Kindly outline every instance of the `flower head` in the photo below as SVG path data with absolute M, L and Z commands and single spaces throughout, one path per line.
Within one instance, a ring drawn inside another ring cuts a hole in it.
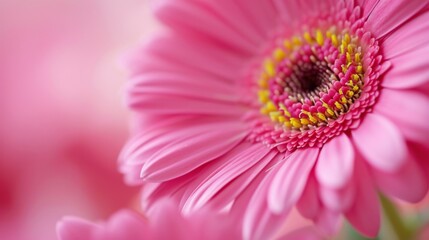
M 259 239 L 273 236 L 293 206 L 297 206 L 303 216 L 313 220 L 329 234 L 336 230 L 339 217 L 343 215 L 363 234 L 373 236 L 378 233 L 380 217 L 377 191 L 410 202 L 419 201 L 427 191 L 427 164 L 422 157 L 428 153 L 427 137 L 429 125 L 425 123 L 429 116 L 429 78 L 427 74 L 428 61 L 424 56 L 429 50 L 426 43 L 429 14 L 427 1 L 284 1 L 202 1 L 183 0 L 179 1 L 165 1 L 156 9 L 156 16 L 171 29 L 163 36 L 144 46 L 132 63 L 133 76 L 129 93 L 129 104 L 137 116 L 137 133 L 125 148 L 122 157 L 122 170 L 133 183 L 145 182 L 145 204 L 150 206 L 154 200 L 167 196 L 176 198 L 186 213 L 207 205 L 221 209 L 226 208 L 243 219 L 244 237 Z

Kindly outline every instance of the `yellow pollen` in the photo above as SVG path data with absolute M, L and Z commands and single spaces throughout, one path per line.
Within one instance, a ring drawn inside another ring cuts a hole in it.
M 270 60 L 266 60 L 264 66 L 265 66 L 265 70 L 268 76 L 270 77 L 274 77 L 275 73 L 275 68 L 273 62 Z
M 268 111 L 270 112 L 275 111 L 277 111 L 277 107 L 275 106 L 273 102 L 269 101 L 266 106 Z
M 355 62 L 360 62 L 361 60 L 361 53 L 359 52 L 355 54 Z
M 338 39 L 336 35 L 334 34 L 332 34 L 331 38 L 332 44 L 336 47 L 338 47 Z
M 345 34 L 344 35 L 344 41 L 347 43 L 345 44 L 349 44 L 351 41 L 350 35 L 347 33 Z
M 300 119 L 302 125 L 308 125 L 310 122 L 307 120 L 309 119 L 303 118 Z
M 270 112 L 269 114 L 272 121 L 278 121 L 278 117 L 282 116 L 281 115 L 281 113 L 277 111 L 273 111 L 275 112 Z
M 293 45 L 298 46 L 300 46 L 302 43 L 300 38 L 295 36 L 295 37 L 292 38 Z
M 317 123 L 318 122 L 317 118 L 313 117 L 315 116 L 309 115 L 309 118 L 312 123 Z
M 274 59 L 279 62 L 283 60 L 286 56 L 285 52 L 282 49 L 278 48 L 274 51 L 273 55 Z
M 269 91 L 267 90 L 262 90 L 258 92 L 259 100 L 261 102 L 265 104 L 266 103 L 269 101 Z
M 340 51 L 343 55 L 345 52 L 345 46 L 343 43 L 340 47 Z
M 317 113 L 317 117 L 323 121 L 326 121 L 327 120 L 325 115 L 321 113 Z
M 284 45 L 285 48 L 289 50 L 292 50 L 292 46 L 293 47 L 291 42 L 287 40 L 285 40 L 283 45 Z
M 319 45 L 323 45 L 324 41 L 324 38 L 322 33 L 319 29 L 316 33 L 316 40 Z
M 351 62 L 351 55 L 348 51 L 346 54 L 346 58 L 348 62 Z
M 362 65 L 358 65 L 356 68 L 356 71 L 361 74 L 363 72 L 363 68 Z
M 305 40 L 309 43 L 311 44 L 313 41 L 311 36 L 309 32 L 305 32 L 303 35 Z
M 353 44 L 348 44 L 347 49 L 349 54 L 352 55 L 353 55 L 353 54 L 355 50 L 355 45 Z
M 293 127 L 297 128 L 301 128 L 302 125 L 301 124 L 299 119 L 295 118 L 291 118 L 290 120 L 290 124 L 291 123 Z
M 343 106 L 337 101 L 336 100 L 335 105 L 338 109 L 342 109 Z

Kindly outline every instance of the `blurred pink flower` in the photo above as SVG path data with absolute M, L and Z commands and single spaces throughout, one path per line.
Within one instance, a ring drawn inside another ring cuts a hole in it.
M 138 51 L 131 64 L 132 72 L 128 101 L 136 116 L 136 134 L 123 151 L 121 170 L 126 174 L 128 183 L 145 183 L 143 203 L 149 207 L 158 199 L 168 196 L 175 198 L 187 213 L 208 205 L 219 210 L 229 208 L 232 214 L 242 215 L 245 239 L 266 239 L 276 233 L 286 218 L 291 208 L 296 205 L 303 216 L 313 220 L 328 233 L 335 233 L 342 215 L 365 236 L 377 236 L 380 224 L 380 210 L 377 191 L 410 202 L 416 202 L 423 198 L 428 188 L 428 162 L 424 160 L 428 153 L 429 115 L 428 39 L 429 17 L 428 1 L 318 1 L 314 0 L 296 1 L 226 1 L 165 0 L 161 2 L 156 11 L 156 17 L 170 28 L 164 35 L 156 38 Z
M 107 222 L 103 223 L 93 223 L 79 218 L 71 217 L 66 217 L 57 224 L 57 232 L 60 240 L 114 240 L 121 239 L 138 240 L 143 239 L 147 240 L 158 239 L 184 240 L 191 239 L 196 239 L 219 240 L 217 239 L 232 240 L 241 239 L 240 226 L 235 223 L 234 219 L 224 213 L 217 213 L 213 212 L 208 209 L 202 209 L 188 216 L 182 216 L 176 204 L 168 200 L 161 199 L 155 205 L 150 214 L 151 218 L 147 219 L 135 212 L 128 210 L 122 210 L 111 216 Z M 275 239 L 290 240 L 322 240 L 321 235 L 313 228 L 308 226 L 300 228 Z
M 129 210 L 122 210 L 116 213 L 104 224 L 96 224 L 72 217 L 67 217 L 57 224 L 57 230 L 60 240 L 103 240 L 126 239 L 205 239 L 239 239 L 240 234 L 239 227 L 234 224 L 233 220 L 224 214 L 214 214 L 207 210 L 200 211 L 186 217 L 181 216 L 177 206 L 171 202 L 166 200 L 160 200 L 152 210 L 151 219 L 145 219 L 138 214 Z
M 149 18 L 146 3 L 132 0 L 119 2 L 66 0 L 34 0 L 28 1 L 6 0 L 0 2 L 0 103 L 1 115 L 0 138 L 0 238 L 10 240 L 55 239 L 55 224 L 64 214 L 77 214 L 89 218 L 106 217 L 118 209 L 134 204 L 138 189 L 126 187 L 117 169 L 117 155 L 127 136 L 127 114 L 122 105 L 120 91 L 125 74 L 117 62 L 127 47 L 138 41 L 142 34 L 149 33 L 155 26 Z

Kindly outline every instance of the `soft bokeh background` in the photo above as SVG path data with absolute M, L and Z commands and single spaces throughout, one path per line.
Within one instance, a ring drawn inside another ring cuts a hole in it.
M 42 239 L 47 240 L 56 239 L 55 224 L 63 215 L 76 215 L 92 220 L 105 218 L 120 208 L 136 205 L 138 189 L 126 187 L 116 167 L 117 156 L 128 134 L 127 111 L 123 103 L 123 87 L 127 74 L 121 63 L 125 53 L 131 50 L 148 34 L 157 28 L 149 14 L 148 0 L 0 0 L 0 239 L 18 240 Z

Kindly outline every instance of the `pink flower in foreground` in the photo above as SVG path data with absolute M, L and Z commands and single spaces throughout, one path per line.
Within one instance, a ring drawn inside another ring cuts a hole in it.
M 182 216 L 176 205 L 172 202 L 167 200 L 160 200 L 151 211 L 151 218 L 147 219 L 137 213 L 130 210 L 122 210 L 111 216 L 107 222 L 98 224 L 74 217 L 66 217 L 57 224 L 57 232 L 60 240 L 117 240 L 121 239 L 134 240 L 160 240 L 164 239 L 179 240 L 199 239 L 216 240 L 235 240 L 241 238 L 240 230 L 240 226 L 234 223 L 234 219 L 225 214 L 214 213 L 207 209 L 200 210 L 186 217 Z M 314 228 L 307 226 L 295 230 L 276 239 L 287 240 L 322 240 L 321 235 Z
M 222 239 L 226 240 L 233 239 L 238 239 L 240 235 L 239 227 L 234 224 L 232 220 L 225 215 L 214 215 L 205 210 L 195 213 L 188 217 L 182 217 L 177 207 L 171 202 L 163 200 L 154 208 L 150 219 L 145 219 L 137 213 L 127 210 L 123 210 L 115 214 L 109 219 L 107 223 L 98 225 L 87 221 L 71 217 L 67 217 L 60 222 L 57 226 L 57 231 L 61 240 L 108 240 L 127 239 L 131 240 L 144 239 L 214 239 Z
M 428 154 L 429 114 L 428 36 L 429 24 L 428 1 L 319 1 L 314 0 L 296 1 L 236 1 L 222 0 L 218 1 L 166 0 L 156 10 L 156 16 L 171 29 L 142 48 L 133 61 L 128 103 L 136 115 L 136 134 L 123 151 L 121 168 L 130 183 L 145 183 L 145 203 L 149 208 L 155 200 L 168 196 L 176 198 L 185 212 L 193 211 L 207 205 L 220 210 L 228 206 L 232 214 L 242 215 L 244 238 L 265 239 L 276 233 L 292 207 L 297 206 L 302 215 L 312 220 L 328 233 L 336 231 L 339 218 L 343 216 L 364 235 L 375 236 L 379 230 L 380 212 L 377 191 L 410 202 L 419 201 L 427 191 L 427 176 L 428 164 L 424 156 Z

